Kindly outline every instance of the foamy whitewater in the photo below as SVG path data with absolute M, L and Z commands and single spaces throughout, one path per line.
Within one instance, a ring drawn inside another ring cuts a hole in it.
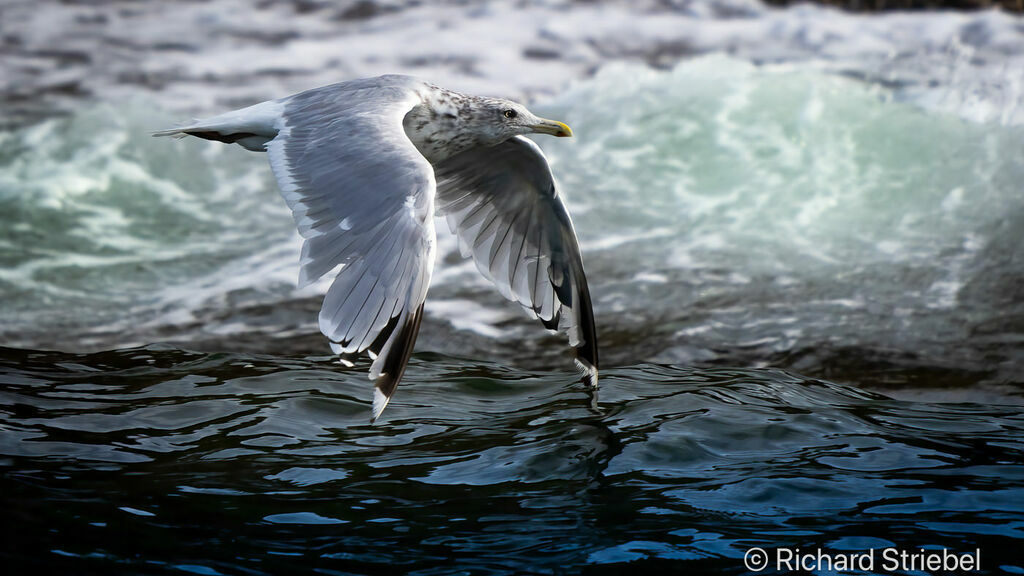
M 446 3 L 216 0 L 168 3 L 0 3 L 0 508 L 6 512 L 0 559 L 10 573 L 181 574 L 608 574 L 629 573 L 743 574 L 750 547 L 837 555 L 889 550 L 980 555 L 980 574 L 1021 574 L 1024 533 L 1024 194 L 1024 20 L 997 11 L 849 14 L 813 6 L 772 9 L 751 1 Z M 332 357 L 315 321 L 328 280 L 297 291 L 299 238 L 263 155 L 216 143 L 150 138 L 150 131 L 330 82 L 388 72 L 413 74 L 455 90 L 523 99 L 536 113 L 571 124 L 575 139 L 540 138 L 574 219 L 591 288 L 602 356 L 600 394 L 579 384 L 564 343 L 505 300 L 460 256 L 441 221 L 438 262 L 415 355 L 383 419 L 369 427 L 371 388 L 364 364 L 346 370 Z

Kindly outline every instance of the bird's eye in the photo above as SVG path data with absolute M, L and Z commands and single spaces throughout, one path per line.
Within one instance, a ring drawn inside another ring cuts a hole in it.
M 508 109 L 503 112 L 504 117 L 509 119 L 513 119 L 517 117 L 517 112 L 513 109 Z

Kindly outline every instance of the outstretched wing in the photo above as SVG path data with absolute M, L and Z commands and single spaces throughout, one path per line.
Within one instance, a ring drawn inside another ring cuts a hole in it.
M 480 271 L 495 284 L 505 297 L 520 303 L 542 321 L 547 328 L 566 330 L 588 384 L 597 384 L 598 349 L 590 296 L 576 236 L 569 216 L 554 184 L 552 173 L 540 148 L 528 138 L 517 136 L 495 146 L 472 148 L 435 165 L 438 212 L 445 215 L 453 231 L 457 233 L 463 255 L 473 257 Z
M 320 330 L 332 341 L 332 349 L 344 358 L 366 352 L 374 360 L 369 375 L 376 382 L 372 419 L 377 418 L 394 392 L 403 373 L 417 335 L 433 265 L 436 241 L 433 223 L 435 182 L 432 167 L 406 136 L 402 124 L 405 114 L 421 101 L 416 91 L 420 84 L 408 77 L 389 76 L 338 84 L 301 93 L 285 100 L 277 135 L 266 145 L 272 168 L 305 242 L 302 251 L 300 285 L 311 283 L 339 265 L 343 265 L 327 293 L 319 317 Z

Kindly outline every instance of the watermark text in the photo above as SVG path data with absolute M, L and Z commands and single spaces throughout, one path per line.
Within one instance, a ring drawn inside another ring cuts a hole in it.
M 981 569 L 982 553 L 980 548 L 970 552 L 959 552 L 947 549 L 929 549 L 919 548 L 911 549 L 889 548 L 871 549 L 860 552 L 791 548 L 780 547 L 772 549 L 752 548 L 746 551 L 743 562 L 748 570 L 758 572 L 769 570 L 781 572 L 856 571 L 872 572 L 877 571 L 892 573 L 914 571 L 937 572 L 973 572 Z

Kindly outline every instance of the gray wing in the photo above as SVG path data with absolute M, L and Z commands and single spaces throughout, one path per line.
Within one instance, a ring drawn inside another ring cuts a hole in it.
M 320 328 L 343 359 L 365 352 L 374 359 L 369 376 L 375 380 L 373 419 L 379 415 L 396 389 L 415 342 L 435 255 L 435 235 L 433 222 L 435 182 L 431 166 L 406 136 L 402 124 L 405 114 L 421 101 L 415 90 L 420 85 L 408 77 L 384 77 L 344 83 L 304 92 L 285 100 L 277 136 L 266 145 L 271 165 L 285 199 L 305 240 L 302 251 L 300 285 L 311 283 L 339 265 L 343 265 L 325 297 L 319 317 Z
M 505 297 L 520 303 L 542 321 L 547 329 L 565 329 L 589 385 L 597 384 L 598 349 L 590 296 L 577 239 L 569 216 L 557 192 L 549 166 L 539 147 L 528 138 L 517 136 L 495 146 L 465 151 L 436 165 L 438 213 L 446 216 L 450 226 L 458 236 L 463 255 L 473 257 L 480 271 L 495 284 Z

